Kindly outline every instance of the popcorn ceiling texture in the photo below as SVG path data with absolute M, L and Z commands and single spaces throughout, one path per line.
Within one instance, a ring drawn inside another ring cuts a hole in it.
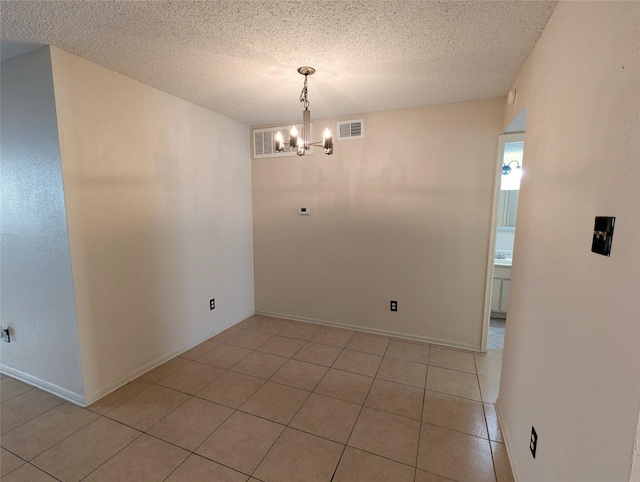
M 312 117 L 319 118 L 504 96 L 544 28 L 557 2 L 485 1 L 287 1 L 122 1 L 1 1 L 1 52 L 3 60 L 48 43 L 108 68 L 242 122 L 253 125 L 288 122 L 301 116 L 298 98 L 303 79 L 295 70 L 302 65 L 314 66 L 318 72 L 308 80 Z

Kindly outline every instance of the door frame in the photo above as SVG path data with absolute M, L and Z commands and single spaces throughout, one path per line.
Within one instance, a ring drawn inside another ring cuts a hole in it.
M 481 352 L 487 353 L 488 336 L 491 312 L 491 299 L 493 279 L 495 250 L 496 240 L 498 211 L 500 194 L 502 167 L 504 156 L 504 147 L 507 142 L 521 141 L 525 141 L 525 132 L 507 133 L 499 135 L 497 161 L 495 167 L 493 195 L 493 204 L 491 220 L 491 228 L 490 232 L 485 285 L 485 295 L 481 344 Z

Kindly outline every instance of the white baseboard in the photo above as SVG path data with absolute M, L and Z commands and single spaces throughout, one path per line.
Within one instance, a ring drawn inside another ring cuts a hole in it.
M 91 394 L 85 395 L 84 399 L 85 407 L 90 405 L 105 396 L 164 363 L 196 346 L 219 333 L 239 323 L 245 319 L 253 315 L 253 312 L 225 326 L 221 329 L 217 329 L 201 338 L 194 340 L 186 345 L 173 350 L 156 358 L 126 374 L 115 379 Z
M 85 407 L 90 405 L 133 380 L 182 353 L 187 350 L 177 349 L 165 354 L 164 354 L 126 374 L 113 380 L 98 390 L 89 395 L 85 396 Z
M 83 407 L 85 406 L 85 400 L 84 396 L 38 378 L 16 369 L 4 365 L 0 365 L 0 373 L 20 381 L 54 395 L 76 405 Z
M 201 338 L 193 341 L 185 346 L 176 349 L 164 354 L 126 374 L 113 380 L 93 393 L 84 395 L 73 392 L 16 369 L 0 364 L 0 373 L 52 394 L 69 402 L 82 407 L 87 407 L 96 401 L 149 371 L 192 348 L 221 332 L 239 323 L 245 319 L 253 315 L 253 312 L 225 326 L 221 329 L 217 329 Z
M 115 379 L 92 393 L 83 395 L 68 390 L 18 370 L 0 364 L 0 372 L 6 375 L 59 397 L 81 407 L 86 407 L 142 375 L 203 342 L 221 332 L 239 323 L 255 313 L 250 313 L 245 316 L 186 345 L 164 354 L 126 374 Z M 325 320 L 299 317 L 286 314 L 260 311 L 254 314 L 278 317 L 295 321 L 326 325 L 350 329 L 366 333 L 386 335 L 411 341 L 416 341 L 467 350 L 481 352 L 480 346 L 472 346 L 453 342 L 445 340 L 362 326 Z
M 478 345 L 469 345 L 436 338 L 415 335 L 363 326 L 318 319 L 294 316 L 286 314 L 263 311 L 256 311 L 256 314 L 267 316 L 271 316 L 296 321 L 334 326 L 372 334 L 379 334 L 407 340 L 412 341 L 416 341 L 454 348 L 467 350 L 477 352 L 481 352 L 481 347 Z
M 511 464 L 512 458 L 510 450 L 510 446 L 506 432 L 503 427 L 501 420 L 500 410 L 499 405 L 499 397 L 494 404 L 496 413 L 502 436 L 509 460 L 509 462 L 513 476 L 515 482 L 517 482 L 518 478 L 516 472 L 512 463 Z

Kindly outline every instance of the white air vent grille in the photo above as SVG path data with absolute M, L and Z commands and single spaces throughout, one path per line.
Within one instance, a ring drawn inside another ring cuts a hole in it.
M 360 120 L 355 120 L 338 122 L 337 125 L 338 140 L 360 139 L 364 138 L 364 124 L 362 119 L 358 119 Z
M 296 156 L 296 149 L 289 147 L 291 125 L 285 126 L 273 127 L 253 130 L 253 158 L 262 158 L 292 156 Z M 277 132 L 281 132 L 284 140 L 285 150 L 281 152 L 275 150 L 275 137 Z M 302 125 L 295 125 L 300 133 L 302 129 Z M 307 153 L 311 154 L 312 150 Z

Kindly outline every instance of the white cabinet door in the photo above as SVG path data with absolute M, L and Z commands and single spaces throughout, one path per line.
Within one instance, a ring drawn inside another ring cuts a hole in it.
M 494 278 L 492 283 L 491 304 L 491 311 L 497 312 L 500 311 L 501 284 L 502 280 Z
M 499 311 L 503 312 L 507 312 L 509 296 L 510 280 L 502 280 L 502 284 L 500 300 L 500 307 Z
M 498 214 L 497 223 L 498 227 L 514 227 L 515 229 L 516 224 L 519 195 L 519 190 L 501 190 L 499 195 Z
M 506 216 L 508 209 L 508 191 L 504 190 L 501 190 L 499 196 L 498 212 L 497 225 L 499 227 L 507 227 L 506 220 Z
M 505 215 L 505 226 L 511 227 L 515 228 L 516 224 L 518 206 L 519 196 L 519 190 L 514 190 L 512 191 L 508 191 L 509 194 L 508 199 L 507 207 Z

